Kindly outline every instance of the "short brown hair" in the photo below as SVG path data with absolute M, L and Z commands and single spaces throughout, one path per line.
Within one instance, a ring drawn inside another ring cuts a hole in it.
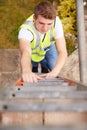
M 55 19 L 56 15 L 56 10 L 52 4 L 51 2 L 47 1 L 45 2 L 41 2 L 37 4 L 34 10 L 34 14 L 37 19 L 38 15 L 40 15 L 45 18 L 48 19 L 53 19 L 51 20 Z

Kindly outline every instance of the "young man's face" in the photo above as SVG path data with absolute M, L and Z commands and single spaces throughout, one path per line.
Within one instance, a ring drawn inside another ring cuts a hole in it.
M 34 21 L 36 29 L 41 33 L 44 34 L 49 30 L 50 30 L 51 26 L 52 26 L 53 20 L 47 19 L 46 19 L 40 15 L 39 14 L 37 20 L 34 16 Z

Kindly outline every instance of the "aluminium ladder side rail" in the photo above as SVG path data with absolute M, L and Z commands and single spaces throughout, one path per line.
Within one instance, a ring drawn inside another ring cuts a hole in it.
M 79 45 L 78 43 L 79 51 L 79 60 L 80 74 L 80 79 L 82 83 L 87 84 L 87 75 L 86 77 L 87 73 L 87 52 L 86 54 L 87 50 L 87 46 L 86 41 L 85 30 L 84 17 L 84 13 L 83 0 L 76 0 L 76 6 L 77 20 L 77 27 L 78 37 L 78 41 Z

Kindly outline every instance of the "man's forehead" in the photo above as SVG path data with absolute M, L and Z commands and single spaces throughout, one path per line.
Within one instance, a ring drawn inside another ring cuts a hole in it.
M 44 24 L 44 22 L 49 23 L 53 23 L 54 20 L 50 19 L 47 19 L 43 17 L 40 15 L 37 17 L 37 19 L 39 22 L 43 22 Z

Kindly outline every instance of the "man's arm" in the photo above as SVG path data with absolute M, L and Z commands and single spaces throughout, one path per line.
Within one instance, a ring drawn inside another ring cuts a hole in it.
M 59 74 L 59 73 L 64 65 L 65 62 L 67 57 L 67 53 L 66 44 L 64 36 L 58 39 L 56 39 L 56 45 L 58 53 L 58 58 L 55 66 L 53 70 L 51 71 L 58 74 Z
M 52 78 L 57 77 L 61 70 L 65 62 L 67 57 L 67 53 L 66 44 L 64 36 L 55 40 L 56 42 L 56 46 L 58 53 L 58 58 L 56 63 L 53 69 L 53 70 L 48 73 L 44 75 L 42 75 L 43 78 L 43 76 L 47 78 Z
M 22 76 L 22 80 L 25 82 L 38 82 L 36 81 L 41 79 L 39 76 L 32 72 L 31 57 L 31 52 L 32 54 L 31 49 L 29 42 L 30 41 L 28 41 L 24 39 L 19 39 L 19 47 L 21 54 L 21 66 Z

